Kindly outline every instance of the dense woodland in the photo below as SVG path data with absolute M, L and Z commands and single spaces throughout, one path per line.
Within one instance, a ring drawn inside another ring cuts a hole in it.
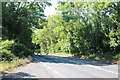
M 42 29 L 46 20 L 46 18 L 44 14 L 44 10 L 47 5 L 50 6 L 51 4 L 47 2 L 40 2 L 42 3 L 36 2 L 17 2 L 19 3 L 11 2 L 2 2 L 2 60 L 7 61 L 11 61 L 17 57 L 18 58 L 24 58 L 29 56 L 33 56 L 33 50 L 35 45 L 32 42 L 32 38 L 31 38 L 33 31 L 34 28 L 38 29 Z
M 2 46 L 3 60 L 10 60 L 15 58 L 12 56 L 16 56 L 20 58 L 23 57 L 28 57 L 29 55 L 33 55 L 34 52 L 36 48 L 36 46 L 39 46 L 38 50 L 42 53 L 64 53 L 71 54 L 75 57 L 97 58 L 100 59 L 120 59 L 120 2 L 59 2 L 59 4 L 56 8 L 57 13 L 54 15 L 46 17 L 44 13 L 44 10 L 46 6 L 50 6 L 51 4 L 47 2 L 27 2 L 11 3 L 7 3 L 3 2 L 2 5 Z

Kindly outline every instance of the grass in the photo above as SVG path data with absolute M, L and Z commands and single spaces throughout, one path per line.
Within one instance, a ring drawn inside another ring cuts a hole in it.
M 108 55 L 96 54 L 91 54 L 89 55 L 83 55 L 79 58 L 86 59 L 90 59 L 101 60 L 107 62 L 118 63 L 119 60 L 120 62 L 120 54 L 116 55 L 117 56 Z
M 7 61 L 1 62 L 0 67 L 0 72 L 4 72 L 9 71 L 9 70 L 14 68 L 17 67 L 24 65 L 32 61 L 28 58 L 22 58 L 20 59 L 14 59 L 13 61 L 9 62 Z
M 45 54 L 52 55 L 60 56 L 71 57 L 75 57 L 83 59 L 90 59 L 101 60 L 107 62 L 118 63 L 116 62 L 120 61 L 120 54 L 119 54 L 115 56 L 106 55 L 96 54 L 83 55 L 79 56 L 75 56 L 71 54 L 65 53 L 42 53 L 42 55 L 47 55 Z
M 72 57 L 73 55 L 72 54 L 64 53 L 42 53 L 42 55 L 46 55 L 46 54 L 50 55 L 63 56 L 68 57 Z

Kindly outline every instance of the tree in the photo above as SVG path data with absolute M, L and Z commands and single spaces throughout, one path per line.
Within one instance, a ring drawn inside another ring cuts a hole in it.
M 43 24 L 42 24 L 45 20 L 44 9 L 46 5 L 51 5 L 50 3 L 46 2 L 40 2 L 42 3 L 36 2 L 20 2 L 16 3 L 12 2 L 8 3 L 7 2 L 3 2 L 2 7 L 3 8 L 2 11 L 2 18 L 3 16 L 2 20 L 3 28 L 2 26 L 3 37 L 2 39 L 4 40 L 9 39 L 7 40 L 12 40 L 12 39 L 19 43 L 21 43 L 25 45 L 30 48 L 31 48 L 31 42 L 32 28 L 42 28 L 43 26 Z
M 119 10 L 120 2 L 83 2 L 85 3 L 79 2 L 60 2 L 56 9 L 59 12 L 55 15 L 53 15 L 48 18 L 48 20 L 47 24 L 44 28 L 39 30 L 40 32 L 44 34 L 45 34 L 43 39 L 43 35 L 37 32 L 35 32 L 36 36 L 33 36 L 37 39 L 32 41 L 36 41 L 38 42 L 34 42 L 42 46 L 40 43 L 42 42 L 43 43 L 44 42 L 48 51 L 57 52 L 66 52 L 74 55 L 77 56 L 88 55 L 86 56 L 95 55 L 102 55 L 103 58 L 104 56 L 104 55 L 114 56 L 120 52 L 118 49 L 120 48 L 119 29 L 120 31 L 119 26 L 120 19 Z M 40 37 L 36 35 L 40 35 L 41 37 Z

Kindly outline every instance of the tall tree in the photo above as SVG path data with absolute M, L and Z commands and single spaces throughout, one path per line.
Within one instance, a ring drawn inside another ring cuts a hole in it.
M 3 38 L 1 39 L 10 39 L 8 40 L 14 39 L 15 41 L 23 44 L 30 48 L 31 46 L 31 42 L 32 28 L 42 28 L 43 26 L 43 24 L 42 24 L 45 20 L 44 9 L 46 5 L 51 5 L 50 3 L 46 2 L 40 2 L 42 3 L 36 2 L 19 2 L 17 3 L 13 2 L 7 3 L 9 2 L 3 2 L 2 5 L 2 15 L 3 19 L 2 17 L 3 21 L 2 19 L 3 28 L 2 26 Z
M 42 36 L 41 37 L 35 36 L 36 37 L 38 41 L 42 39 L 45 39 L 42 41 L 39 42 L 44 42 L 46 43 L 46 47 L 48 47 L 48 50 L 53 51 L 61 52 L 65 52 L 73 54 L 77 56 L 88 55 L 94 54 L 96 55 L 100 54 L 101 55 L 107 55 L 114 56 L 120 52 L 119 49 L 120 44 L 119 29 L 120 12 L 119 11 L 120 2 L 83 2 L 85 3 L 79 2 L 62 2 L 57 6 L 56 10 L 59 12 L 57 14 L 49 17 L 48 19 L 48 23 L 46 27 L 42 29 L 39 30 L 44 32 L 40 32 L 46 34 L 44 38 L 42 37 L 43 35 L 36 32 L 34 33 L 38 35 L 38 34 Z M 38 44 L 40 43 L 34 42 Z M 44 31 L 45 29 L 45 33 Z

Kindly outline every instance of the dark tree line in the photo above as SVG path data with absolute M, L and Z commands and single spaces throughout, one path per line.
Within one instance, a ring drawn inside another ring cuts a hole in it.
M 47 5 L 49 5 L 50 6 L 51 4 L 47 2 L 15 2 L 17 3 L 13 2 L 2 2 L 2 47 L 1 45 L 2 49 L 2 54 L 3 60 L 11 60 L 15 58 L 15 56 L 21 58 L 26 56 L 27 58 L 30 54 L 31 56 L 33 53 L 34 43 L 33 45 L 31 36 L 33 32 L 33 31 L 35 28 L 40 29 L 42 29 L 44 24 L 43 22 L 47 21 L 45 20 L 46 16 L 44 14 L 44 10 Z

